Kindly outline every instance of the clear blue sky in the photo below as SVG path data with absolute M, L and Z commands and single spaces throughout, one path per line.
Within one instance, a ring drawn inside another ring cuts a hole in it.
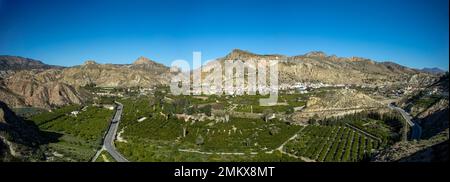
M 82 64 L 86 59 L 93 59 L 101 63 L 130 63 L 140 56 L 144 56 L 167 65 L 176 59 L 192 60 L 192 51 L 202 51 L 204 60 L 224 56 L 234 48 L 238 48 L 261 54 L 278 53 L 288 55 L 298 55 L 315 50 L 319 50 L 342 57 L 357 56 L 369 58 L 379 61 L 390 61 L 416 68 L 429 67 L 437 67 L 448 70 L 449 50 L 449 0 L 368 0 L 354 1 L 346 0 L 336 1 L 328 0 L 290 1 L 278 0 L 274 1 L 268 0 L 229 1 L 215 0 L 205 1 L 195 0 L 127 1 L 111 0 L 107 1 L 83 0 L 0 0 L 0 54 L 24 56 L 41 60 L 46 63 L 66 66 Z

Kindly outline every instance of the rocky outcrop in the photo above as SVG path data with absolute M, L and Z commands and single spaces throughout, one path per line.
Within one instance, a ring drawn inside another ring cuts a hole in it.
M 9 104 L 10 105 L 18 107 L 21 107 L 26 106 L 24 99 L 20 96 L 10 91 L 6 88 L 3 87 L 5 86 L 0 86 L 0 101 L 2 101 Z
M 12 112 L 6 104 L 0 101 L 0 161 L 20 161 L 39 160 L 42 156 L 39 152 L 40 137 L 38 128 L 35 126 L 27 123 L 20 118 L 16 116 L 14 112 Z

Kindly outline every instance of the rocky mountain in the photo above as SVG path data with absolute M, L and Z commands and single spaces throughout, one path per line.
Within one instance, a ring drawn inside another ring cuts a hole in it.
M 94 84 L 101 87 L 152 87 L 156 85 L 167 84 L 170 80 L 170 73 L 168 68 L 161 64 L 155 62 L 143 57 L 140 57 L 132 64 L 119 65 L 115 64 L 99 64 L 94 61 L 87 61 L 85 64 L 64 69 L 61 73 L 60 78 L 61 81 L 70 85 L 83 86 L 89 84 Z
M 31 161 L 40 159 L 42 157 L 42 153 L 39 152 L 39 145 L 40 141 L 39 130 L 37 127 L 26 122 L 17 116 L 16 116 L 14 112 L 10 110 L 6 104 L 0 101 L 0 161 Z
M 13 57 L 7 57 L 8 67 L 4 66 L 5 71 L 13 70 L 19 70 L 0 76 L 0 99 L 13 106 L 22 105 L 30 105 L 42 107 L 48 107 L 73 103 L 81 103 L 87 97 L 81 87 L 87 85 L 95 85 L 101 87 L 152 87 L 156 85 L 164 85 L 168 84 L 172 75 L 168 67 L 144 57 L 140 57 L 131 64 L 99 64 L 91 60 L 77 66 L 62 68 L 45 65 L 41 62 L 25 58 Z M 331 84 L 348 84 L 384 86 L 389 85 L 400 85 L 405 86 L 422 85 L 438 77 L 435 75 L 408 68 L 391 62 L 377 62 L 367 59 L 355 57 L 349 58 L 343 58 L 335 56 L 329 56 L 322 52 L 317 51 L 298 56 L 286 56 L 277 54 L 265 55 L 256 54 L 246 51 L 236 49 L 224 57 L 215 60 L 223 65 L 225 60 L 274 60 L 279 60 L 279 84 L 293 84 L 299 82 L 319 82 Z M 21 70 L 17 68 L 41 68 Z M 16 66 L 18 65 L 29 65 L 27 66 Z
M 44 64 L 44 63 L 38 60 L 16 56 L 14 56 L 0 55 L 0 70 L 22 70 L 41 69 L 60 68 L 60 66 L 56 66 Z
M 81 87 L 89 84 L 104 87 L 150 87 L 162 84 L 168 84 L 170 77 L 169 68 L 161 64 L 155 62 L 143 57 L 138 58 L 133 64 L 99 64 L 91 60 L 87 61 L 82 65 L 65 68 L 55 67 L 46 65 L 41 62 L 30 59 L 22 58 L 13 59 L 9 57 L 8 65 L 22 65 L 21 66 L 9 67 L 8 74 L 0 75 L 0 100 L 13 107 L 28 106 L 47 108 L 70 104 L 81 104 L 90 98 L 90 94 Z M 27 67 L 23 65 L 31 65 Z
M 222 64 L 226 60 L 239 60 L 243 61 L 250 60 L 279 60 L 279 84 L 292 84 L 298 82 L 306 82 L 315 83 L 319 82 L 331 84 L 346 84 L 369 85 L 387 85 L 398 84 L 419 85 L 426 82 L 430 82 L 430 80 L 436 79 L 436 76 L 390 62 L 376 62 L 369 59 L 355 57 L 347 58 L 334 56 L 329 56 L 322 52 L 318 51 L 311 52 L 303 55 L 295 56 L 286 56 L 277 54 L 263 55 L 253 53 L 246 51 L 236 49 L 224 57 L 217 60 Z
M 44 108 L 48 108 L 70 104 L 80 104 L 89 99 L 90 95 L 81 88 L 67 84 L 58 79 L 60 71 L 62 70 L 51 69 L 47 70 L 25 70 L 19 71 L 5 78 L 0 86 L 0 100 L 6 103 L 10 106 L 16 107 L 27 106 L 39 107 Z

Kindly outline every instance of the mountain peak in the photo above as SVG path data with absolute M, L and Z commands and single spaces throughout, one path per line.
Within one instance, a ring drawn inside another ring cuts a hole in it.
M 251 52 L 239 49 L 234 49 L 226 56 L 227 58 L 236 59 L 248 57 L 258 56 L 257 54 L 251 53 Z
M 248 51 L 240 49 L 233 49 L 231 53 L 232 54 L 255 54 Z
M 92 60 L 88 60 L 86 61 L 85 61 L 83 65 L 94 65 L 98 64 L 96 61 Z
M 322 57 L 327 57 L 327 56 L 324 52 L 320 51 L 312 51 L 310 52 L 305 54 L 306 57 L 319 57 L 324 58 Z
M 138 65 L 143 64 L 152 64 L 153 62 L 153 61 L 145 57 L 141 56 L 132 64 Z

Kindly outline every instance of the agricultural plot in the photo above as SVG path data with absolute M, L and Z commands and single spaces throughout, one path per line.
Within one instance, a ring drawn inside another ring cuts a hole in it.
M 117 149 L 131 161 L 300 161 L 306 158 L 321 162 L 338 162 L 363 161 L 382 145 L 379 141 L 363 132 L 347 126 L 343 123 L 339 124 L 301 126 L 274 119 L 266 122 L 262 119 L 237 118 L 231 115 L 228 121 L 218 121 L 208 119 L 201 121 L 178 119 L 175 111 L 181 111 L 173 103 L 183 99 L 188 99 L 190 103 L 207 103 L 213 100 L 192 101 L 190 97 L 182 98 L 183 97 L 173 98 L 169 101 L 158 102 L 149 97 L 144 97 L 137 99 L 125 99 L 120 101 L 124 106 L 124 112 L 119 130 L 123 130 L 121 137 L 125 142 L 116 142 Z M 298 96 L 292 96 L 287 99 L 299 101 Z M 281 149 L 281 151 L 277 150 L 284 142 L 288 142 Z M 240 97 L 234 97 L 229 99 L 236 101 Z M 253 102 L 260 98 L 254 96 Z M 376 125 L 380 122 L 372 122 Z M 295 139 L 289 140 L 296 135 Z
M 272 150 L 278 147 L 303 127 L 275 120 L 266 122 L 261 119 L 248 119 L 238 118 L 231 116 L 228 122 L 211 120 L 192 122 L 194 121 L 185 121 L 177 118 L 174 114 L 170 114 L 171 109 L 171 105 L 165 103 L 159 106 L 153 107 L 148 97 L 135 100 L 128 100 L 119 101 L 125 106 L 120 128 L 124 130 L 123 139 L 128 142 L 116 142 L 118 149 L 127 157 L 131 160 L 138 161 L 205 161 L 235 161 L 298 161 L 298 159 L 292 158 L 278 154 L 265 154 L 266 151 Z M 230 153 L 230 155 L 210 154 L 206 154 L 191 152 L 178 152 L 179 149 L 190 151 L 200 151 L 206 153 Z
M 344 126 L 308 126 L 294 139 L 287 143 L 284 147 L 285 152 L 298 156 L 303 156 L 321 162 L 343 162 L 360 161 L 365 159 L 365 157 L 370 156 L 373 150 L 377 149 L 379 145 L 377 141 L 367 137 L 363 134 Z
M 88 161 L 93 156 L 100 145 L 102 137 L 108 125 L 114 111 L 102 108 L 90 106 L 83 111 L 79 105 L 65 107 L 49 112 L 45 112 L 28 118 L 32 121 L 42 130 L 42 136 L 48 143 L 47 147 L 52 155 L 56 161 Z M 78 111 L 77 114 L 71 114 L 72 111 Z
M 178 149 L 184 149 L 195 146 L 160 140 L 152 140 L 136 138 L 132 138 L 134 140 L 126 142 L 116 142 L 116 146 L 121 153 L 126 156 L 128 160 L 133 161 L 158 162 L 222 162 L 226 161 L 231 162 L 288 162 L 297 161 L 301 162 L 301 160 L 276 152 L 269 154 L 262 152 L 255 154 L 248 153 L 236 154 L 221 154 L 215 153 L 209 154 L 205 154 L 197 152 L 183 152 Z
M 253 151 L 273 149 L 279 145 L 290 137 L 301 128 L 300 126 L 292 125 L 277 120 L 266 122 L 261 119 L 251 119 L 235 118 L 231 116 L 229 122 L 218 122 L 209 120 L 200 122 L 188 122 L 178 119 L 174 116 L 169 114 L 165 114 L 166 111 L 158 108 L 154 110 L 145 99 L 131 101 L 123 101 L 124 107 L 124 114 L 121 126 L 125 128 L 125 137 L 134 137 L 155 140 L 161 140 L 176 141 L 182 143 L 196 144 L 196 146 L 204 150 L 213 151 L 223 151 L 227 152 L 238 151 Z M 138 122 L 139 118 L 147 117 L 146 121 Z M 165 109 L 168 109 L 169 105 L 164 105 Z
M 267 123 L 260 119 L 251 119 L 231 118 L 229 122 L 223 122 L 207 121 L 191 123 L 172 118 L 167 119 L 159 115 L 155 115 L 150 118 L 142 122 L 136 122 L 127 126 L 125 129 L 126 137 L 144 138 L 154 140 L 163 140 L 183 143 L 194 144 L 195 148 L 207 151 L 234 152 L 241 151 L 256 151 L 267 150 L 275 148 L 290 137 L 301 128 L 300 126 L 292 125 L 278 121 L 272 121 Z

